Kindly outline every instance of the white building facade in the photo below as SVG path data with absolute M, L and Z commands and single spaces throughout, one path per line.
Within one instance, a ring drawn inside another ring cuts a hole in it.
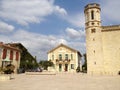
M 62 72 L 76 72 L 77 67 L 80 67 L 80 62 L 82 55 L 78 51 L 67 46 L 63 44 L 60 44 L 60 45 L 54 48 L 48 52 L 48 60 L 52 62 L 53 62 L 54 66 L 55 67 L 51 68 L 51 71 L 49 68 L 49 71 Z

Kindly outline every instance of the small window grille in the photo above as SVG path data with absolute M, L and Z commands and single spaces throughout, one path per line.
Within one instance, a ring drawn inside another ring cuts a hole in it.
M 97 31 L 95 29 L 91 29 L 91 33 L 95 33 Z

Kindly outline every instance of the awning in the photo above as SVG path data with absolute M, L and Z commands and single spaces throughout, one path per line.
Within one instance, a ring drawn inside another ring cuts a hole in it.
M 11 60 L 7 57 L 1 61 L 5 62 L 3 61 L 10 62 L 11 62 Z

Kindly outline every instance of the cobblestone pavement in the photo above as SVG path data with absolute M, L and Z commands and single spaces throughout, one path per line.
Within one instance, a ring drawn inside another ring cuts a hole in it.
M 50 75 L 28 75 L 24 74 L 12 75 L 13 79 L 5 81 L 0 81 L 0 90 L 120 90 L 120 76 L 89 76 L 85 74 L 83 75 L 84 74 L 71 73 L 73 74 L 65 73 L 60 73 L 62 74 Z

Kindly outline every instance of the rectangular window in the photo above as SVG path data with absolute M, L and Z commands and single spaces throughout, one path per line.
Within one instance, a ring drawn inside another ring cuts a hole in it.
M 10 60 L 13 60 L 13 51 L 11 49 L 10 54 Z
M 91 33 L 95 33 L 97 31 L 95 29 L 91 29 Z
M 19 52 L 16 52 L 16 60 L 19 60 Z
M 73 54 L 71 54 L 71 60 L 73 60 Z
M 71 64 L 71 69 L 74 69 L 74 64 Z
M 59 54 L 59 60 L 62 60 L 62 54 Z
M 52 60 L 54 60 L 54 55 L 52 55 Z
M 7 55 L 7 49 L 3 49 L 3 54 L 2 59 L 5 59 Z
M 59 70 L 61 73 L 62 69 L 62 64 L 59 64 Z
M 68 54 L 65 54 L 65 60 L 68 60 Z

